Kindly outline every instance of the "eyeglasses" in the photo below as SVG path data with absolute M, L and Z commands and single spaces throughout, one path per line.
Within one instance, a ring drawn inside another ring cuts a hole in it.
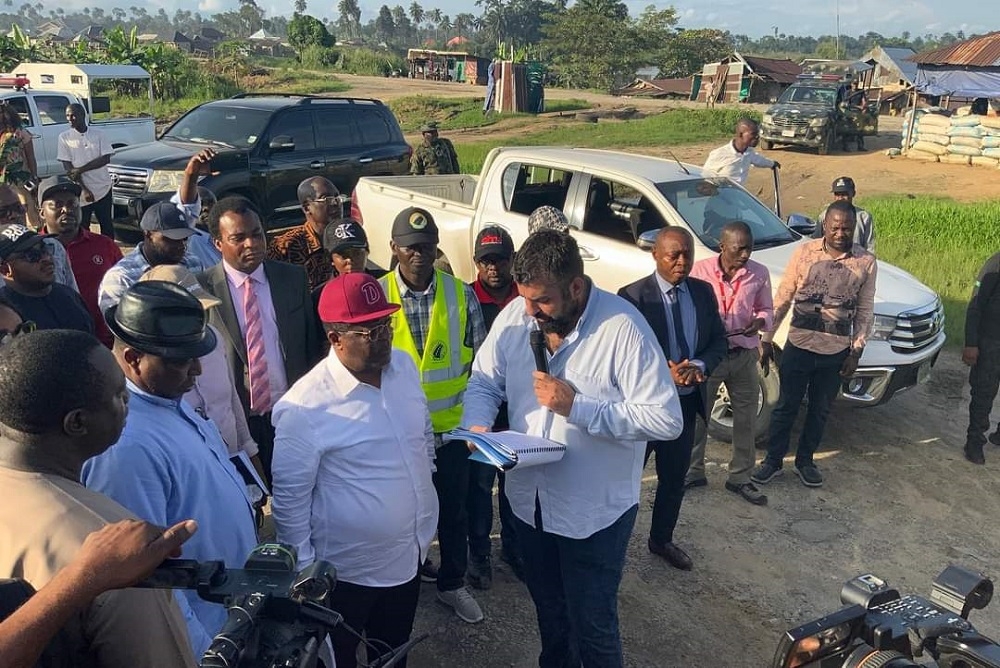
M 475 261 L 479 264 L 486 266 L 500 266 L 506 263 L 509 263 L 511 258 L 502 256 L 488 255 Z
M 18 259 L 33 264 L 40 262 L 44 256 L 51 256 L 52 252 L 48 245 L 43 242 L 25 250 L 8 256 L 8 259 Z
M 33 332 L 38 328 L 35 322 L 30 320 L 28 321 L 24 321 L 18 325 L 11 331 L 0 329 L 0 346 L 6 345 L 13 339 L 21 335 Z
M 342 196 L 338 195 L 330 195 L 332 196 L 321 197 L 312 199 L 312 202 L 317 203 L 324 203 L 329 206 L 337 205 L 343 202 Z
M 359 247 L 349 247 L 347 248 L 342 248 L 332 252 L 333 255 L 336 255 L 353 262 L 358 262 L 365 258 L 368 252 L 367 248 Z
M 354 334 L 366 340 L 382 340 L 391 338 L 393 328 L 391 320 L 371 328 L 346 329 L 344 333 Z
M 6 219 L 23 216 L 26 212 L 25 208 L 19 203 L 15 203 L 0 207 L 0 219 Z

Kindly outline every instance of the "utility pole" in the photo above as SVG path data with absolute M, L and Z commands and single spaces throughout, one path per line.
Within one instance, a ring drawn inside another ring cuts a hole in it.
M 840 27 L 839 4 L 839 0 L 837 0 L 836 5 L 836 59 L 839 60 L 840 58 L 840 38 L 841 34 Z

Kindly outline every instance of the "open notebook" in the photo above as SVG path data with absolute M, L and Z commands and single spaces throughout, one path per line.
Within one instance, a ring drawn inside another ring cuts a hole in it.
M 549 463 L 559 461 L 565 453 L 565 445 L 544 438 L 511 431 L 481 433 L 457 429 L 445 434 L 446 439 L 461 440 L 472 443 L 477 449 L 470 455 L 470 459 L 495 466 L 499 469 L 503 470 Z

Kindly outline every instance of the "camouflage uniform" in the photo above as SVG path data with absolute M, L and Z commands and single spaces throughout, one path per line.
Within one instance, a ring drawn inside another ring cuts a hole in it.
M 429 144 L 425 142 L 417 146 L 412 155 L 410 173 L 414 175 L 455 174 L 460 173 L 457 154 L 451 140 L 438 137 L 431 140 Z
M 980 452 L 986 441 L 985 433 L 991 428 L 990 413 L 1000 385 L 1000 252 L 990 258 L 983 268 L 976 283 L 966 314 L 965 346 L 979 348 L 978 361 L 971 369 L 969 378 L 970 388 L 969 424 L 967 433 L 966 452 L 971 450 Z M 989 439 L 995 443 L 1000 442 L 1000 429 Z

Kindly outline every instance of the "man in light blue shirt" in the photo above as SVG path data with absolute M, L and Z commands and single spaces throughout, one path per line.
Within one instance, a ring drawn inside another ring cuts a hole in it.
M 616 600 L 628 541 L 636 518 L 646 440 L 672 440 L 682 432 L 681 409 L 667 363 L 652 331 L 638 311 L 621 298 L 596 288 L 585 275 L 577 242 L 568 234 L 544 229 L 530 235 L 516 256 L 513 272 L 521 296 L 501 311 L 475 359 L 464 399 L 463 427 L 485 431 L 494 423 L 500 403 L 508 401 L 510 428 L 565 444 L 568 450 L 559 462 L 508 471 L 505 492 L 511 505 L 524 558 L 526 582 L 536 606 L 542 646 L 539 667 L 576 666 L 610 668 L 623 666 Z M 546 336 L 548 372 L 536 371 L 528 334 L 539 328 Z
M 82 477 L 87 487 L 104 493 L 146 521 L 168 527 L 183 519 L 196 519 L 200 531 L 184 547 L 184 558 L 202 561 L 223 560 L 228 568 L 241 568 L 257 541 L 252 506 L 243 480 L 229 460 L 227 449 L 214 423 L 198 415 L 182 398 L 201 371 L 198 358 L 210 352 L 217 343 L 215 334 L 206 327 L 206 315 L 199 301 L 183 288 L 163 281 L 141 281 L 127 290 L 119 303 L 106 312 L 107 325 L 115 337 L 113 352 L 126 378 L 130 406 L 124 430 L 114 446 L 85 464 Z M 177 598 L 186 621 L 194 654 L 201 657 L 228 617 L 224 606 L 204 601 L 193 591 L 177 592 Z
M 170 197 L 170 202 L 187 216 L 190 226 L 194 233 L 188 238 L 186 254 L 183 263 L 190 268 L 196 264 L 207 269 L 223 261 L 221 253 L 215 246 L 214 241 L 207 229 L 208 213 L 218 200 L 210 189 L 198 185 L 199 180 L 211 174 L 211 162 L 216 156 L 214 149 L 206 148 L 193 156 L 186 165 L 178 191 Z M 196 226 L 200 222 L 202 227 Z

